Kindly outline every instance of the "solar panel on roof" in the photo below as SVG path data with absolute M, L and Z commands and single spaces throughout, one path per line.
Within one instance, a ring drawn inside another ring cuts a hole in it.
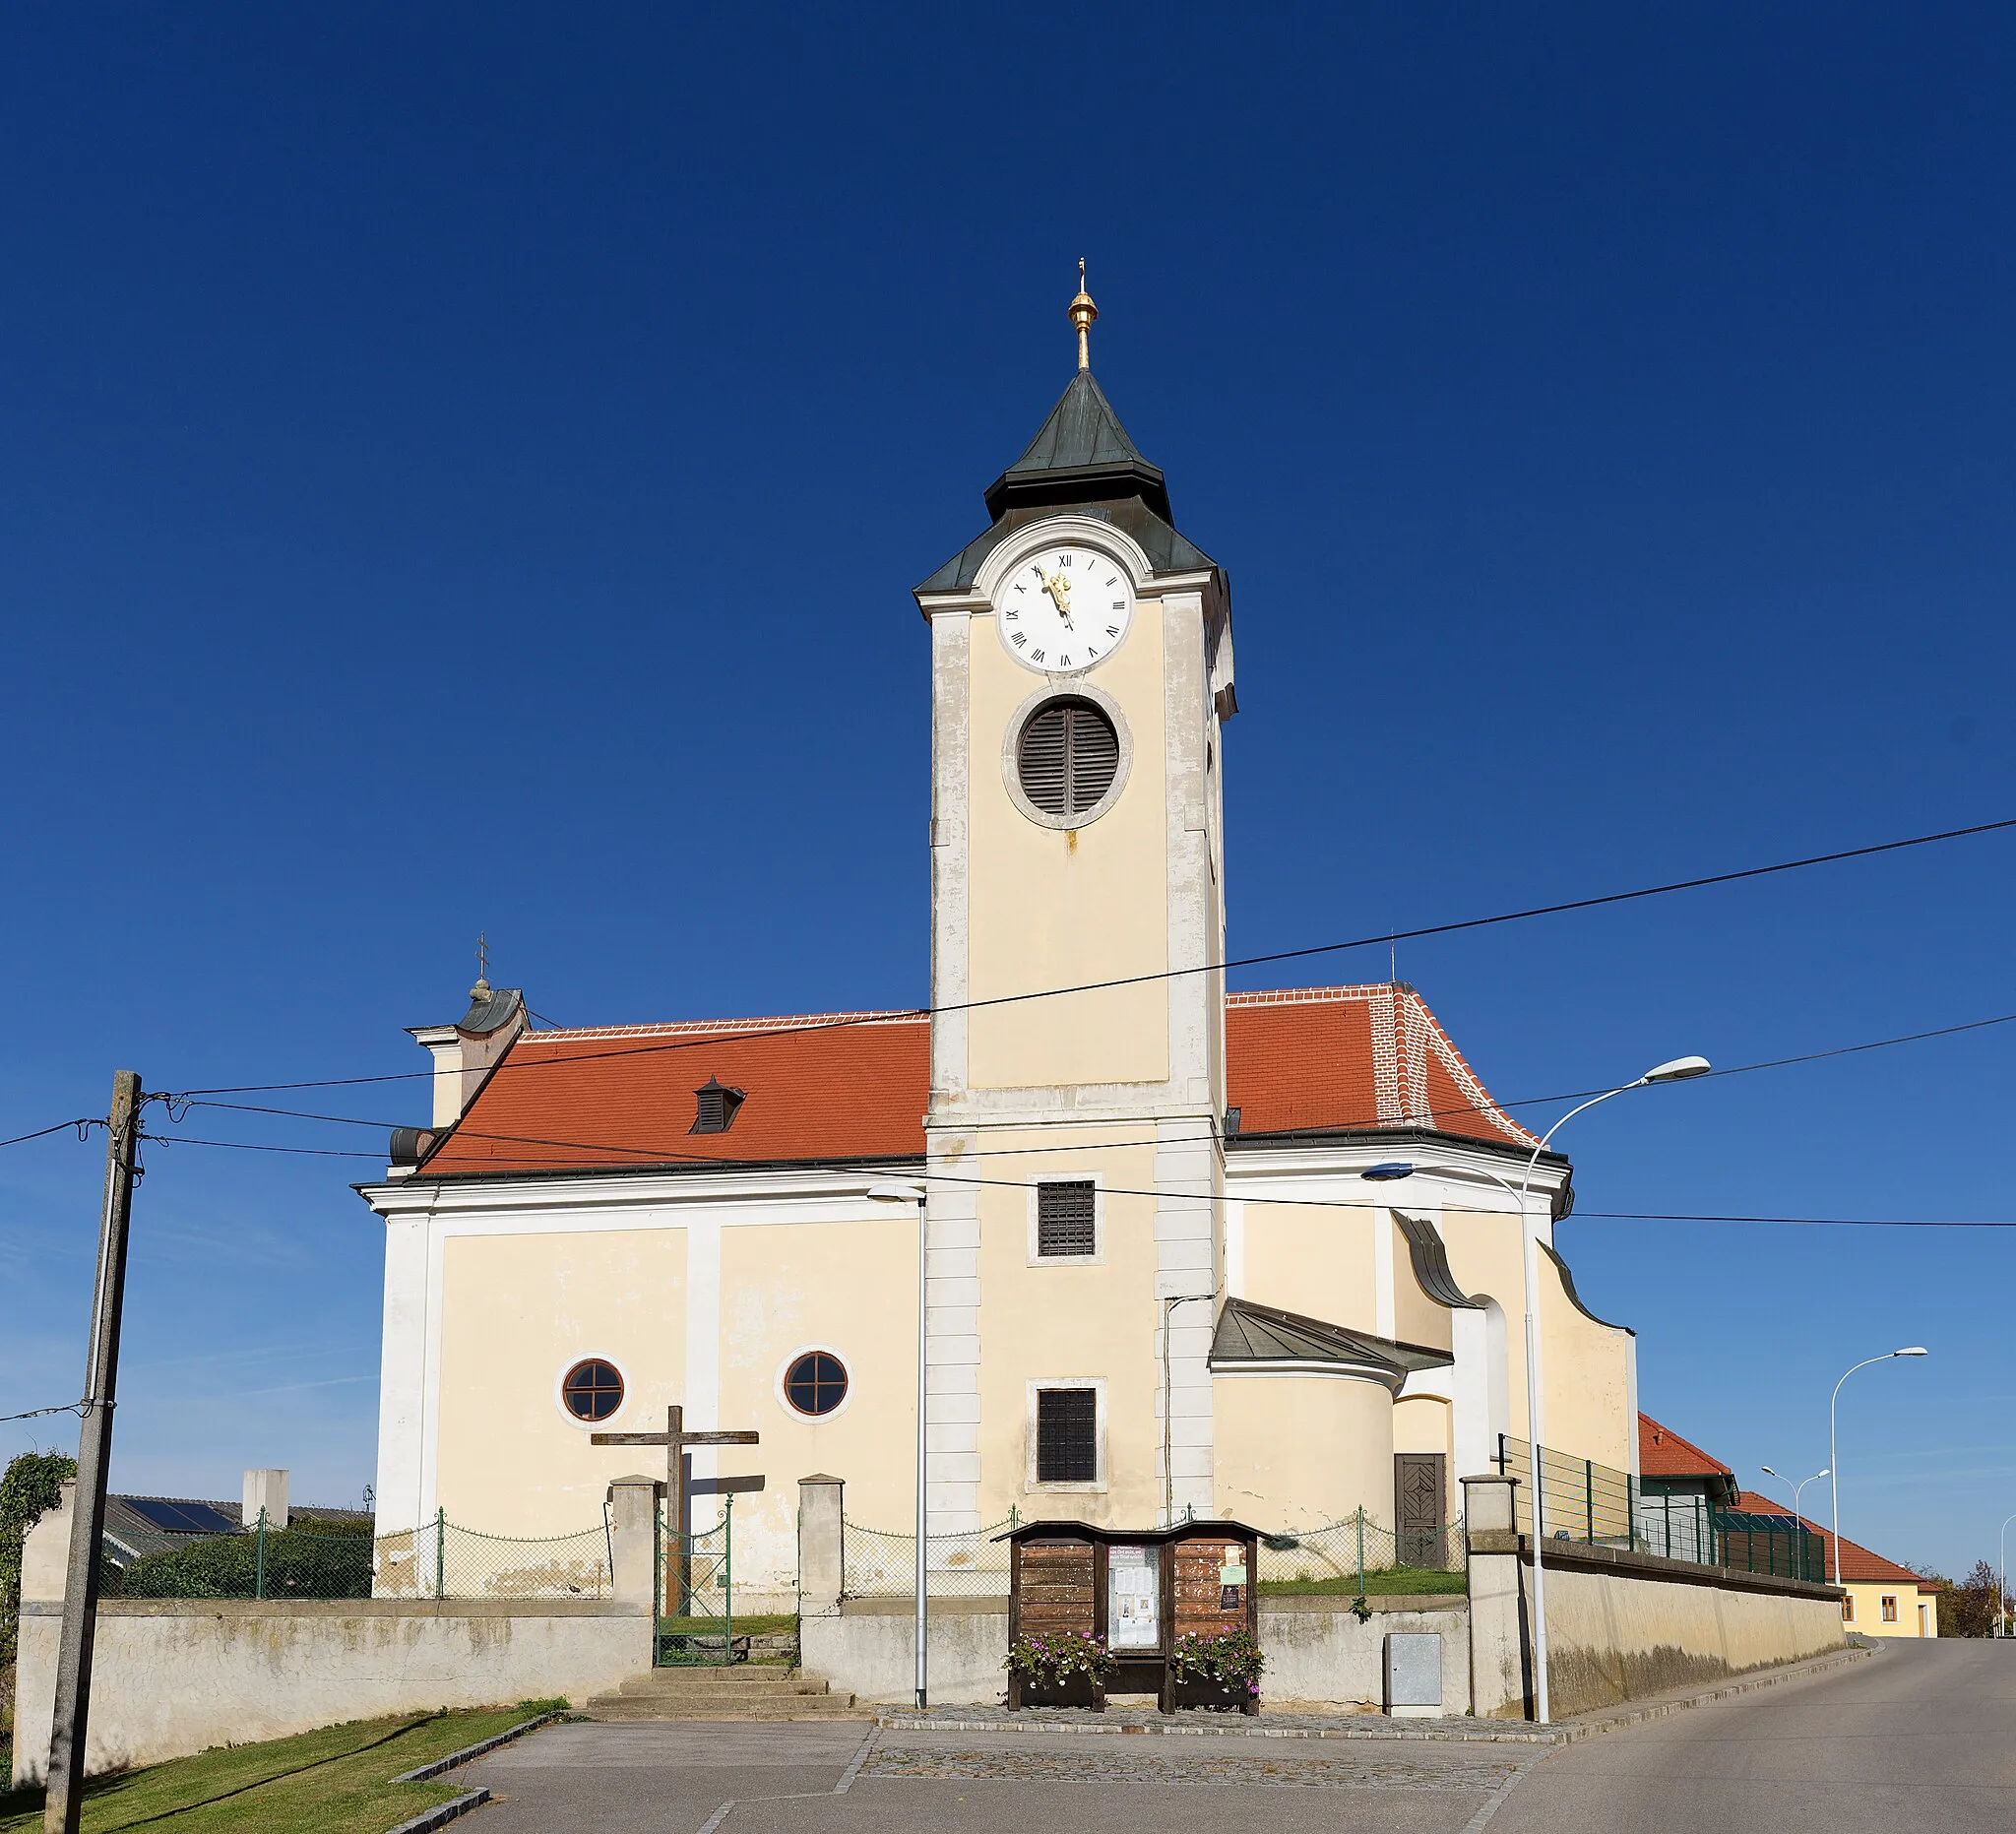
M 125 1499 L 127 1507 L 158 1530 L 169 1533 L 211 1534 L 236 1532 L 240 1525 L 216 1508 L 204 1503 L 146 1498 Z

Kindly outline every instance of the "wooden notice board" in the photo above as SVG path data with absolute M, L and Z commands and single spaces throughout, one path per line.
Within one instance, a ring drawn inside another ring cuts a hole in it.
M 1257 1531 L 1241 1523 L 1218 1520 L 1137 1531 L 1110 1529 L 1078 1522 L 1040 1522 L 1024 1525 L 1003 1538 L 1011 1543 L 1009 1638 L 1075 1632 L 1104 1641 L 1117 1664 L 1106 1692 L 1156 1694 L 1164 1712 L 1174 1710 L 1180 1690 L 1169 1665 L 1177 1641 L 1185 1635 L 1244 1631 L 1258 1639 Z M 1025 1705 L 1020 1679 L 1011 1674 L 1008 1692 L 1011 1709 Z

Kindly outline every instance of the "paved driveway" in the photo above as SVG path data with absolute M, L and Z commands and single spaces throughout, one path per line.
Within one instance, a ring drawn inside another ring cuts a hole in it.
M 1983 1834 L 2016 1828 L 2016 1643 L 1898 1642 L 1852 1668 L 1558 1747 L 1389 1740 L 1292 1740 L 1205 1734 L 1179 1737 L 871 1730 L 861 1723 L 552 1726 L 463 1772 L 501 1798 L 465 1823 L 472 1834 L 1213 1834 L 1258 1826 L 1276 1834 Z
M 462 1773 L 499 1798 L 468 1822 L 472 1834 L 884 1834 L 892 1828 L 950 1834 L 1173 1834 L 1244 1825 L 1262 1815 L 1272 1834 L 1330 1834 L 1355 1827 L 1405 1834 L 1458 1834 L 1534 1754 L 1532 1747 L 1369 1741 L 1337 1742 L 1200 1736 L 1178 1738 L 885 1731 L 854 1723 L 758 1725 L 562 1725 L 543 1730 Z

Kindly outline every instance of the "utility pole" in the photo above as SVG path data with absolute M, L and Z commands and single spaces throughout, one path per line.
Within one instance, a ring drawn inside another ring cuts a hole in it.
M 106 1498 L 129 1224 L 143 1098 L 137 1073 L 116 1071 L 108 1126 L 108 1153 L 91 1337 L 82 1411 L 77 1478 L 48 1763 L 43 1834 L 78 1834 L 81 1817 L 91 1682 L 100 1569 L 99 1551 Z

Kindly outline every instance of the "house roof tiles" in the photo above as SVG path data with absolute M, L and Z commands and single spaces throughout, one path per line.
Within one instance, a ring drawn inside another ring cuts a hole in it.
M 1916 1588 L 1920 1593 L 1934 1594 L 1943 1589 L 1940 1585 L 1844 1537 L 1841 1541 L 1840 1574 L 1845 1583 L 1895 1583 Z M 1740 1491 L 1733 1507 L 1744 1513 L 1779 1517 L 1789 1522 L 1795 1521 L 1823 1543 L 1824 1570 L 1831 1578 L 1835 1570 L 1833 1537 L 1821 1525 L 1795 1515 L 1786 1505 L 1760 1492 Z
M 1641 1411 L 1638 1417 L 1640 1475 L 1652 1478 L 1711 1478 L 1733 1480 L 1732 1469 Z
M 867 1012 L 530 1032 L 516 1040 L 457 1124 L 421 1165 L 421 1176 L 722 1164 L 839 1162 L 921 1157 L 929 1090 L 929 1025 L 914 1012 Z M 1228 1104 L 1241 1110 L 1239 1145 L 1273 1134 L 1377 1128 L 1425 1128 L 1502 1145 L 1531 1147 L 1535 1138 L 1501 1111 L 1417 992 L 1402 982 L 1229 994 L 1227 1001 Z M 693 1135 L 694 1092 L 712 1078 L 747 1096 L 726 1132 Z

